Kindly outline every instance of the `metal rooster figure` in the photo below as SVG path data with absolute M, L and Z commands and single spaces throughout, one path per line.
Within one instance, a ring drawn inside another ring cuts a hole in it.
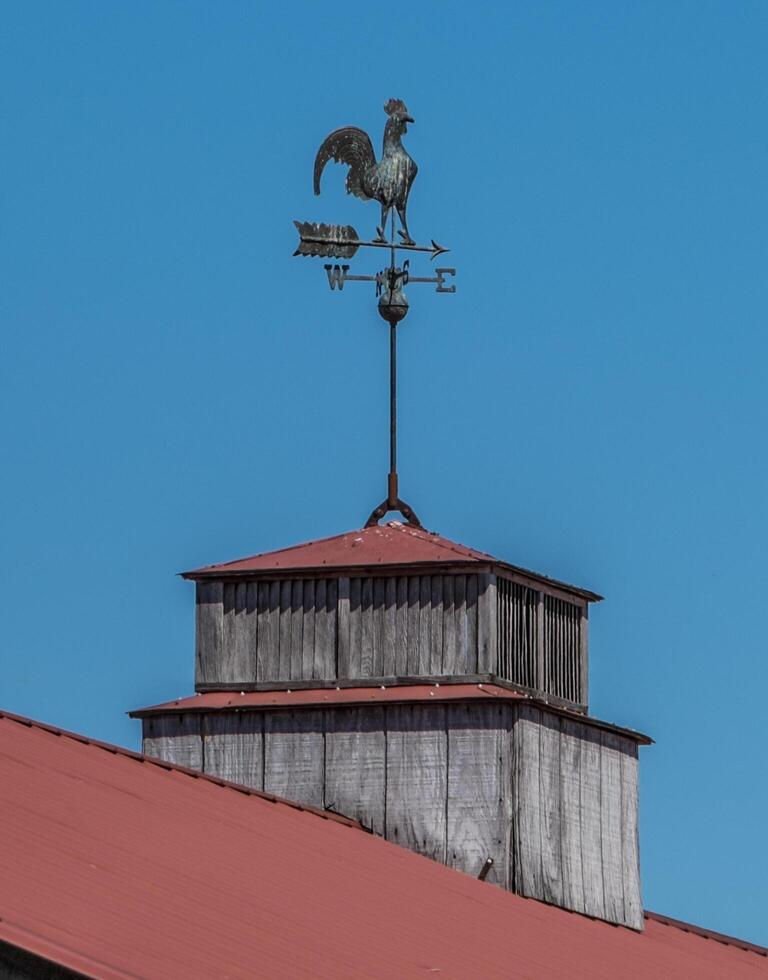
M 390 265 L 374 275 L 350 275 L 349 265 L 325 264 L 330 289 L 342 291 L 347 281 L 375 283 L 379 314 L 390 324 L 390 465 L 387 497 L 369 516 L 366 526 L 374 525 L 390 511 L 399 511 L 411 525 L 422 526 L 412 508 L 399 498 L 396 462 L 396 328 L 408 312 L 408 303 L 402 288 L 409 283 L 433 283 L 439 293 L 455 293 L 455 285 L 446 286 L 446 277 L 455 275 L 455 268 L 437 268 L 433 277 L 417 277 L 410 274 L 409 258 L 397 265 L 397 251 L 428 253 L 432 259 L 448 251 L 432 239 L 430 246 L 417 246 L 408 230 L 406 211 L 409 194 L 418 168 L 403 146 L 402 137 L 407 131 L 407 125 L 414 122 L 402 100 L 390 99 L 383 105 L 388 118 L 385 128 L 381 160 L 377 161 L 369 135 L 357 127 L 344 127 L 331 133 L 320 146 L 314 163 L 314 193 L 319 196 L 321 176 L 330 159 L 349 167 L 346 179 L 346 191 L 364 200 L 377 200 L 381 208 L 381 218 L 376 237 L 368 241 L 361 240 L 353 226 L 294 221 L 301 239 L 294 255 L 347 259 L 352 258 L 360 247 L 386 248 L 390 253 Z M 401 241 L 395 239 L 395 211 L 402 226 L 398 231 Z M 386 238 L 388 221 L 390 237 Z

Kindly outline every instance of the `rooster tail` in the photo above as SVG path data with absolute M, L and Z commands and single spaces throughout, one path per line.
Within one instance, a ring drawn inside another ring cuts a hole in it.
M 333 132 L 323 141 L 316 156 L 314 168 L 314 193 L 319 196 L 321 176 L 326 165 L 330 159 L 349 166 L 346 182 L 346 191 L 365 200 L 371 199 L 365 188 L 364 183 L 366 172 L 377 164 L 371 140 L 363 130 L 355 127 L 344 127 Z

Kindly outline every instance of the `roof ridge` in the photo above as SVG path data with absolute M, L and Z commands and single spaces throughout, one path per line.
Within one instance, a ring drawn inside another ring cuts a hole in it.
M 644 909 L 644 918 L 678 930 L 696 935 L 702 938 L 712 940 L 722 944 L 735 947 L 768 958 L 768 948 L 725 934 L 721 933 L 680 920 Z
M 494 562 L 502 562 L 502 559 L 498 559 L 488 553 L 480 551 L 465 545 L 459 542 L 453 542 L 449 539 L 445 538 L 437 532 L 422 528 L 409 528 L 408 525 L 399 524 L 394 526 L 399 530 L 406 530 L 418 537 L 420 533 L 430 536 L 430 541 L 438 547 L 454 552 L 458 554 L 463 554 L 457 549 L 461 549 L 472 554 L 468 555 L 464 553 L 462 557 L 471 557 L 478 561 L 476 556 L 480 555 Z
M 330 810 L 323 810 L 241 784 L 174 763 L 169 762 L 120 746 L 86 736 L 20 715 L 0 709 L 0 720 L 6 719 L 29 728 L 34 728 L 58 737 L 64 737 L 108 752 L 115 755 L 121 755 L 143 764 L 149 764 L 167 771 L 176 771 L 194 778 L 204 780 L 226 789 L 230 789 L 243 795 L 254 796 L 269 802 L 285 805 L 294 809 L 310 813 L 323 819 L 330 820 L 365 832 L 369 832 L 359 821 Z

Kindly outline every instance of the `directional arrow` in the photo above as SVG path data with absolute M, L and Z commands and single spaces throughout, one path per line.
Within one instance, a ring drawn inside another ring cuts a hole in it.
M 299 233 L 300 241 L 294 255 L 319 256 L 334 258 L 352 258 L 359 247 L 369 247 L 428 253 L 432 259 L 450 250 L 441 246 L 432 239 L 430 246 L 421 246 L 410 244 L 400 244 L 392 242 L 362 241 L 353 227 L 309 222 L 293 221 Z

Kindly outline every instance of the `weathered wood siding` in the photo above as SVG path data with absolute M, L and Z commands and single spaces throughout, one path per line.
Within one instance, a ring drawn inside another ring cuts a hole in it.
M 526 704 L 477 702 L 469 703 L 355 706 L 156 717 L 145 720 L 145 752 L 292 799 L 350 815 L 386 838 L 475 876 L 489 857 L 494 861 L 487 879 L 516 892 L 613 922 L 643 928 L 637 833 L 637 745 L 632 739 Z
M 520 705 L 513 728 L 514 788 L 515 823 L 512 890 L 603 919 L 641 929 L 643 924 L 640 890 L 637 832 L 637 745 L 633 740 L 526 705 Z
M 586 603 L 571 602 L 563 592 L 549 593 L 503 576 L 480 574 L 284 579 L 280 581 L 236 582 L 199 582 L 197 588 L 196 684 L 202 689 L 270 682 L 490 674 L 583 706 L 587 699 Z
M 197 588 L 196 684 L 206 687 L 276 681 L 320 680 L 489 673 L 495 660 L 495 576 L 435 575 L 286 580 L 271 582 L 199 582 Z

